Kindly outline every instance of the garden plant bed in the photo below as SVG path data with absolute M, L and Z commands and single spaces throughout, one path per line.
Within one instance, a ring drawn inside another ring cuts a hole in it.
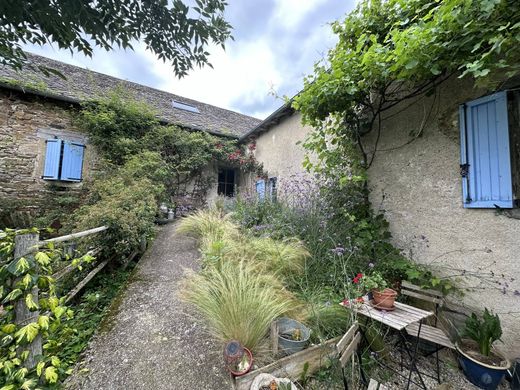
M 263 373 L 268 373 L 276 377 L 284 378 L 288 378 L 294 381 L 300 378 L 302 373 L 305 371 L 307 375 L 310 375 L 318 370 L 328 358 L 333 358 L 336 353 L 336 344 L 339 340 L 339 337 L 327 341 L 319 345 L 312 346 L 304 350 L 282 358 L 275 361 L 274 362 L 250 372 L 243 376 L 235 378 L 234 385 L 234 390 L 249 390 L 252 383 L 256 376 Z

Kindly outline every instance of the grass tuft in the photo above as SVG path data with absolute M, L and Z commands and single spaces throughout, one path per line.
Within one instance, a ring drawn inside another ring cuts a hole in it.
M 289 293 L 275 287 L 279 283 L 274 275 L 259 273 L 256 267 L 243 261 L 235 262 L 222 262 L 219 267 L 209 267 L 199 274 L 192 274 L 185 279 L 181 294 L 181 298 L 193 304 L 203 315 L 210 332 L 218 339 L 223 342 L 233 339 L 239 340 L 242 344 L 256 353 L 267 335 L 272 321 L 288 312 L 294 305 Z

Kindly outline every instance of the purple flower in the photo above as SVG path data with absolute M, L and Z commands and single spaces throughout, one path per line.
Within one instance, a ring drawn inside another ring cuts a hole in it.
M 342 256 L 344 254 L 345 250 L 346 249 L 340 246 L 337 247 L 331 250 L 333 253 L 339 256 Z

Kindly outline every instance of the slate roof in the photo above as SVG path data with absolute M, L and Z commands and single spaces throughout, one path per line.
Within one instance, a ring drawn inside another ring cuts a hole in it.
M 0 66 L 0 86 L 7 88 L 20 90 L 34 94 L 75 103 L 100 97 L 119 85 L 127 89 L 139 100 L 143 100 L 156 109 L 160 120 L 164 122 L 196 130 L 200 130 L 215 134 L 236 137 L 240 137 L 247 133 L 261 123 L 259 119 L 183 97 L 143 85 L 127 81 L 79 67 L 67 64 L 44 57 L 27 53 L 28 59 L 32 64 L 55 69 L 62 73 L 67 78 L 65 80 L 56 75 L 46 76 L 38 70 L 25 66 L 21 72 L 17 72 L 6 66 Z M 191 106 L 196 107 L 199 113 L 172 107 L 172 101 Z

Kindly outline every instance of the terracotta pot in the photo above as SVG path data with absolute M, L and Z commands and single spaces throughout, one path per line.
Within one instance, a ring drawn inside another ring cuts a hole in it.
M 374 304 L 378 307 L 382 309 L 390 309 L 394 307 L 394 304 L 397 293 L 394 289 L 386 288 L 382 291 L 372 290 Z

